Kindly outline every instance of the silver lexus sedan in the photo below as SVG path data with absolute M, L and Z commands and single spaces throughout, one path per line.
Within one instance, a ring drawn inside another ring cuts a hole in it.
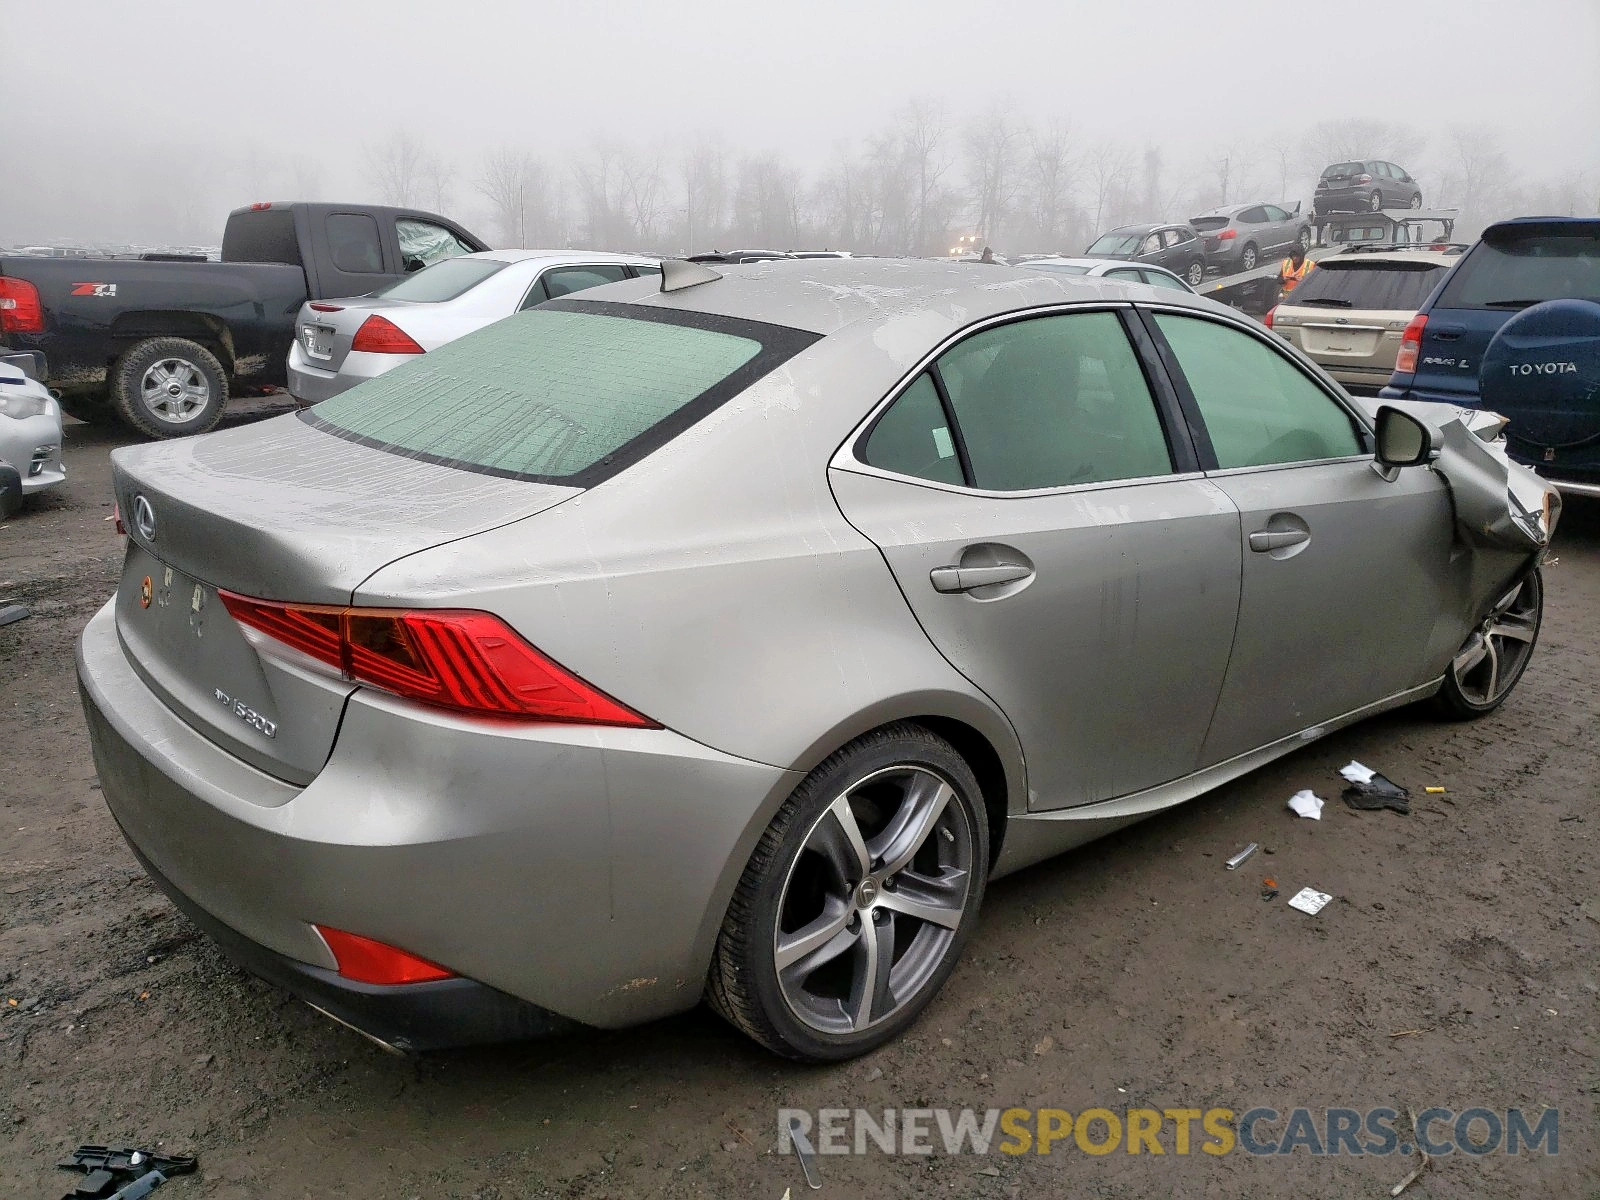
M 803 1060 L 845 1059 L 892 1039 L 933 999 L 973 935 L 988 881 L 1180 803 L 1362 717 L 1420 700 L 1457 719 L 1494 711 L 1527 667 L 1541 623 L 1541 559 L 1559 509 L 1555 493 L 1506 458 L 1495 417 L 1418 405 L 1367 412 L 1271 332 L 1207 300 L 1151 286 L 932 262 L 838 259 L 718 267 L 668 262 L 663 278 L 593 289 L 510 317 L 306 411 L 194 439 L 115 451 L 115 499 L 129 535 L 121 587 L 81 635 L 80 682 L 105 800 L 130 845 L 175 902 L 243 964 L 386 1044 L 408 1049 L 525 1036 L 574 1023 L 617 1028 L 709 1003 L 763 1046 Z
M 659 275 L 659 260 L 632 255 L 585 251 L 550 251 L 511 249 L 467 254 L 443 260 L 364 296 L 305 302 L 299 311 L 287 363 L 288 390 L 300 402 L 312 405 L 386 372 L 408 360 L 523 309 L 585 289 L 643 275 Z

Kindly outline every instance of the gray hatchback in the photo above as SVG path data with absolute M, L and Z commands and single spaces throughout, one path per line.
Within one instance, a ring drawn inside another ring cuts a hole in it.
M 617 1028 L 710 1002 L 728 1020 L 777 1053 L 820 1061 L 857 1055 L 898 1034 L 932 1000 L 974 934 L 987 881 L 1161 811 L 1369 714 L 1430 697 L 1454 717 L 1492 712 L 1528 665 L 1541 618 L 1540 560 L 1559 502 L 1452 409 L 1364 410 L 1274 334 L 1220 306 L 1170 289 L 944 263 L 840 260 L 704 267 L 668 262 L 662 285 L 636 279 L 556 300 L 471 333 L 307 411 L 190 440 L 115 451 L 115 493 L 129 535 L 120 589 L 82 633 L 78 673 L 105 801 L 147 870 L 231 955 L 340 1020 L 401 1048 L 524 1036 L 574 1022 Z

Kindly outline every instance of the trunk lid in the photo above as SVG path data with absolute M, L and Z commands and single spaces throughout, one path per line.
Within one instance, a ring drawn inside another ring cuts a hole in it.
M 324 666 L 258 635 L 248 633 L 230 616 L 217 595 L 218 588 L 266 599 L 317 604 L 348 605 L 355 589 L 376 570 L 409 554 L 533 515 L 579 493 L 579 489 L 500 478 L 428 463 L 331 436 L 291 415 L 203 437 L 120 449 L 112 454 L 115 493 L 129 541 L 116 607 L 119 636 L 133 666 L 169 707 L 212 740 L 261 770 L 296 783 L 309 782 L 326 761 L 351 684 Z
M 349 353 L 356 333 L 369 317 L 376 313 L 393 320 L 412 304 L 379 297 L 352 297 L 335 300 L 309 302 L 302 306 L 296 324 L 295 336 L 310 361 L 321 370 L 339 371 Z

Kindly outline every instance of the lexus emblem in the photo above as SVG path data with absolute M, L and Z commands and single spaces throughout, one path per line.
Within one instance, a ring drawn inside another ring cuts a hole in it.
M 147 540 L 153 540 L 156 534 L 157 525 L 153 507 L 143 494 L 135 496 L 133 503 L 133 516 L 135 525 L 142 537 Z

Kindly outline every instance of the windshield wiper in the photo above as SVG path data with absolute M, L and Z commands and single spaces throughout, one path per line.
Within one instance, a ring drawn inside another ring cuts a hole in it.
M 1536 299 L 1502 299 L 1485 302 L 1485 307 L 1498 308 L 1526 308 L 1543 302 Z
M 1288 301 L 1292 304 L 1297 303 L 1307 305 L 1322 305 L 1349 308 L 1353 307 L 1351 302 L 1344 299 L 1328 297 L 1316 297 L 1314 298 L 1307 298 L 1297 301 Z

